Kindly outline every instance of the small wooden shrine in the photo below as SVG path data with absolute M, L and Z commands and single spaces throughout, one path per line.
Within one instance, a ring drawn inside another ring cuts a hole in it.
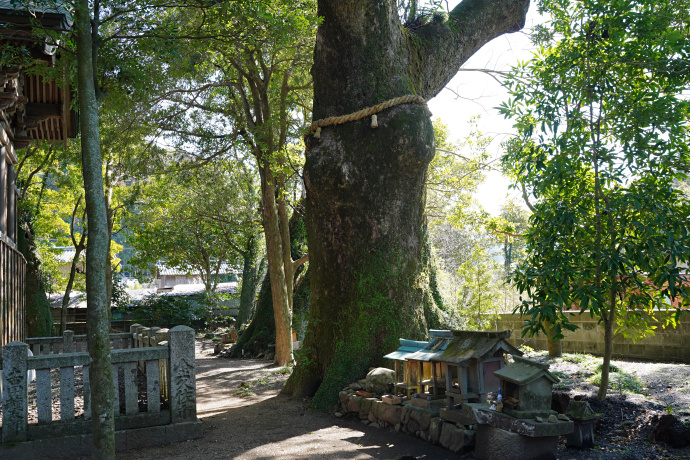
M 445 393 L 445 372 L 441 364 L 432 360 L 437 357 L 442 355 L 453 338 L 452 332 L 448 330 L 430 330 L 430 340 L 425 347 L 415 353 L 408 355 L 407 359 L 411 366 L 417 367 L 415 387 L 419 388 L 418 394 L 424 397 L 441 395 Z
M 419 369 L 416 363 L 412 365 L 407 359 L 408 356 L 420 350 L 429 343 L 425 341 L 417 341 L 400 338 L 400 347 L 395 351 L 383 357 L 394 360 L 395 380 L 395 394 L 405 394 L 409 398 L 412 394 L 421 391 L 418 385 L 419 379 L 418 375 Z
M 508 353 L 514 356 L 521 356 L 522 352 L 509 343 L 506 339 L 511 335 L 509 330 L 494 332 L 453 330 L 451 339 L 443 353 L 433 358 L 432 362 L 440 367 L 445 377 L 445 392 L 447 399 L 447 406 L 449 410 L 459 409 L 466 402 L 483 402 L 486 398 L 488 393 L 498 391 L 500 382 L 493 372 L 504 367 L 504 354 Z
M 514 356 L 515 362 L 494 372 L 495 376 L 499 379 L 503 397 L 503 412 L 516 418 L 522 418 L 547 417 L 556 412 L 551 410 L 552 385 L 559 382 L 558 378 L 548 371 L 549 365 L 518 356 Z

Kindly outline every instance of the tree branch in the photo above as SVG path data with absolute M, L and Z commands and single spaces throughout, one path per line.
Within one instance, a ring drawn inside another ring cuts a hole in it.
M 454 76 L 462 64 L 485 44 L 502 34 L 519 31 L 524 25 L 529 4 L 529 0 L 464 0 L 452 10 L 448 21 L 443 22 L 434 21 L 407 34 L 408 46 L 411 54 L 410 62 L 415 64 L 410 66 L 412 80 L 418 93 L 428 100 L 438 94 Z

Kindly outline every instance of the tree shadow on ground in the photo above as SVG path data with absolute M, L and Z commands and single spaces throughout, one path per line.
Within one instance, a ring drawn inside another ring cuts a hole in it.
M 266 377 L 281 369 L 264 360 L 212 359 L 203 344 L 199 344 L 197 358 L 197 397 L 198 416 L 203 421 L 204 438 L 150 449 L 118 453 L 118 459 L 194 459 L 198 458 L 256 460 L 298 459 L 391 459 L 405 455 L 427 460 L 463 458 L 444 449 L 427 443 L 417 438 L 386 429 L 366 425 L 358 420 L 339 419 L 330 414 L 305 409 L 306 402 L 278 395 L 283 379 L 256 385 L 257 380 L 267 381 Z M 248 382 L 250 390 L 257 394 L 244 397 L 238 395 L 241 382 Z

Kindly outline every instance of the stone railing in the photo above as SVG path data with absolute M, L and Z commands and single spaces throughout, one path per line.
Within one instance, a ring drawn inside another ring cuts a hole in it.
M 86 351 L 77 351 L 86 341 L 66 330 L 62 337 L 27 339 L 27 343 L 13 342 L 2 347 L 2 419 L 0 457 L 29 458 L 75 458 L 89 455 L 91 446 L 91 389 L 89 376 L 90 358 Z M 195 349 L 193 328 L 178 326 L 167 331 L 165 340 L 143 347 L 139 346 L 139 333 L 111 334 L 111 360 L 113 368 L 116 441 L 118 450 L 152 446 L 200 437 L 201 425 L 196 416 Z M 59 419 L 54 411 L 51 393 L 51 369 L 59 369 Z M 79 401 L 83 403 L 83 413 L 75 419 L 75 375 L 81 376 Z M 35 370 L 35 402 L 30 403 L 27 397 L 30 382 L 26 372 Z M 144 370 L 142 380 L 137 371 L 141 362 Z M 29 408 L 32 412 L 35 423 L 28 423 Z M 34 356 L 27 356 L 30 345 Z M 142 393 L 146 402 L 140 401 Z

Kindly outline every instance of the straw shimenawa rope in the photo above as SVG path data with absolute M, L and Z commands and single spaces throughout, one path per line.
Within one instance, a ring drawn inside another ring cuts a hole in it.
M 398 97 L 347 115 L 326 118 L 318 120 L 312 123 L 307 131 L 307 135 L 313 132 L 316 139 L 320 139 L 320 132 L 322 127 L 333 125 L 337 125 L 361 119 L 371 115 L 372 117 L 372 128 L 378 127 L 376 113 L 397 105 L 409 103 L 416 103 L 422 105 L 425 111 L 427 116 L 431 117 L 431 113 L 423 97 L 416 95 L 406 95 Z

